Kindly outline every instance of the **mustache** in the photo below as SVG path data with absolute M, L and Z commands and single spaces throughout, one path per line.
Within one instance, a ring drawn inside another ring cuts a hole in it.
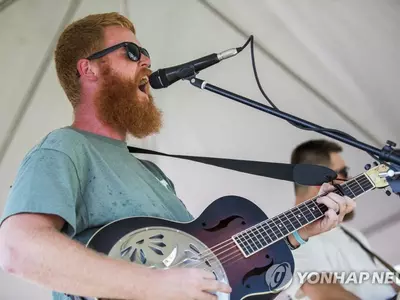
M 136 83 L 139 83 L 141 80 L 141 78 L 146 77 L 144 76 L 149 77 L 152 73 L 153 71 L 151 69 L 147 68 L 142 68 L 144 69 L 140 69 L 136 76 Z

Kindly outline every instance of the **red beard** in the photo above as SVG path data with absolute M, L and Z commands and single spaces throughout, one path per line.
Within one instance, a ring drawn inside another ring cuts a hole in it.
M 143 69 L 133 79 L 129 78 L 124 78 L 112 71 L 108 64 L 104 64 L 102 70 L 102 84 L 98 91 L 96 98 L 96 104 L 98 116 L 102 122 L 123 134 L 129 133 L 138 138 L 143 138 L 152 134 L 158 133 L 162 125 L 162 112 L 154 105 L 154 100 L 149 90 L 149 84 L 147 83 L 145 89 L 148 99 L 145 99 L 145 95 L 141 94 L 139 87 L 142 76 L 149 76 L 152 72 L 148 69 Z

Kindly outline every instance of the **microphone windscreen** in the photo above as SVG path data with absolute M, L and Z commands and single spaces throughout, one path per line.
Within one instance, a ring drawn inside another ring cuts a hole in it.
M 150 86 L 154 89 L 160 89 L 166 87 L 165 84 L 167 81 L 165 77 L 165 72 L 160 72 L 160 70 L 158 70 L 154 72 L 149 76 L 149 82 Z

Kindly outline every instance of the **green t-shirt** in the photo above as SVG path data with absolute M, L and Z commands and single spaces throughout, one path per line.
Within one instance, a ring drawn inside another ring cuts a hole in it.
M 173 184 L 157 166 L 149 161 L 139 160 L 129 152 L 125 142 L 68 127 L 52 131 L 26 155 L 20 167 L 16 178 L 10 191 L 0 224 L 9 216 L 20 213 L 36 213 L 55 214 L 67 221 L 62 231 L 73 239 L 85 244 L 98 228 L 117 219 L 133 216 L 153 216 L 183 222 L 193 220 L 192 216 L 181 201 L 177 198 Z M 64 299 L 60 293 L 53 293 L 54 299 Z

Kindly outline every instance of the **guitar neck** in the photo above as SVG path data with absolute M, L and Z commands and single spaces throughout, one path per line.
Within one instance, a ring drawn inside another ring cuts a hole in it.
M 324 213 L 329 209 L 323 204 L 317 203 L 318 196 L 302 203 L 272 218 L 257 224 L 233 236 L 233 238 L 244 254 L 247 257 L 267 247 L 277 241 L 291 234 L 291 233 L 324 216 Z M 333 192 L 342 196 L 347 196 L 354 199 L 376 188 L 367 175 L 364 173 L 337 186 Z

